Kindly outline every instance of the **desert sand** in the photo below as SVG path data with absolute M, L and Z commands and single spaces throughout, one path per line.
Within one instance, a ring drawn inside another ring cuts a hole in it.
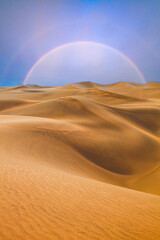
M 63 86 L 43 87 L 33 85 L 0 87 L 0 240 L 103 240 L 160 240 L 160 235 L 160 114 L 160 83 L 154 82 L 143 84 L 120 82 L 108 85 L 102 85 L 89 82 L 80 82 Z

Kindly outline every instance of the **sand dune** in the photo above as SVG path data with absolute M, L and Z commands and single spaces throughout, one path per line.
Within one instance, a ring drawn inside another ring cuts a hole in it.
M 34 85 L 4 87 L 0 89 L 0 144 L 1 148 L 0 155 L 0 214 L 1 218 L 0 227 L 0 239 L 8 240 L 39 239 L 45 240 L 62 239 L 107 239 L 122 240 L 137 239 L 156 240 L 160 239 L 160 233 L 159 229 L 160 223 L 159 213 L 160 205 L 160 190 L 159 186 L 160 174 L 160 83 L 150 82 L 145 85 L 141 84 L 120 82 L 110 85 L 102 85 L 90 82 L 82 82 L 53 87 L 41 87 Z

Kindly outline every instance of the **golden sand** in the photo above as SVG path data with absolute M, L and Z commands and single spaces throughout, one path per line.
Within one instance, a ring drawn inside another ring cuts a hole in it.
M 160 240 L 160 189 L 159 185 L 160 177 L 160 83 L 150 82 L 144 85 L 133 83 L 120 82 L 110 85 L 102 85 L 89 82 L 82 82 L 63 86 L 49 87 L 41 87 L 33 85 L 5 87 L 0 87 L 0 240 L 99 240 L 137 240 Z

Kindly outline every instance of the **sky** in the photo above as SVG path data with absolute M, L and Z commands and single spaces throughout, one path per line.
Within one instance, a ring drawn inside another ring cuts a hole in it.
M 0 0 L 0 86 L 15 85 L 22 84 L 28 73 L 35 63 L 45 54 L 53 49 L 65 44 L 82 41 L 93 42 L 106 45 L 122 53 L 135 64 L 144 77 L 146 81 L 160 81 L 160 33 L 159 29 L 160 23 L 160 0 L 102 0 L 40 0 Z

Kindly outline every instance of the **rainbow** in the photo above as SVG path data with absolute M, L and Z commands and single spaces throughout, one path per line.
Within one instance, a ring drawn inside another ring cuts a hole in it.
M 133 61 L 121 52 L 118 50 L 105 44 L 89 41 L 77 41 L 75 42 L 66 43 L 62 45 L 61 45 L 50 50 L 37 60 L 36 62 L 31 68 L 25 77 L 25 78 L 22 84 L 27 84 L 27 80 L 32 73 L 32 72 L 39 63 L 52 52 L 54 52 L 58 51 L 63 48 L 69 46 L 78 44 L 82 44 L 86 43 L 95 44 L 102 47 L 103 46 L 106 50 L 106 48 L 112 50 L 116 53 L 122 56 L 135 70 L 139 75 L 142 81 L 142 83 L 146 83 L 146 82 L 145 78 L 140 70 Z

